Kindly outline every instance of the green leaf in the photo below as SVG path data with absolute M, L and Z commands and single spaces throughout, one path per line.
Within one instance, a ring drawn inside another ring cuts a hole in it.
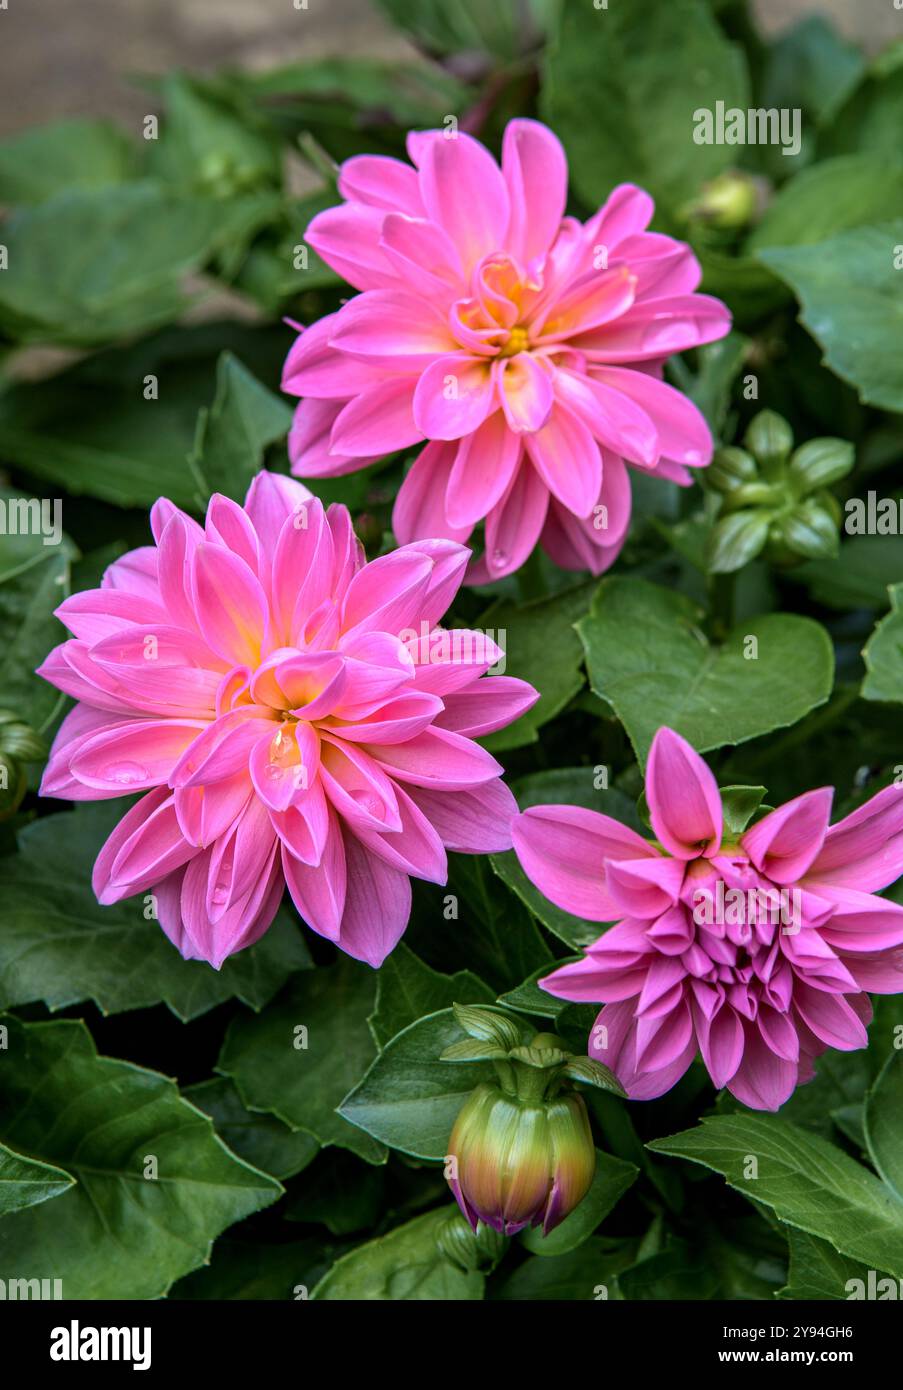
M 537 1255 L 528 1259 L 510 1274 L 491 1286 L 490 1297 L 504 1301 L 545 1300 L 563 1301 L 606 1300 L 613 1292 L 618 1274 L 636 1259 L 637 1242 L 593 1237 L 567 1253 L 551 1257 Z
M 128 806 L 116 801 L 78 804 L 74 810 L 40 818 L 21 832 L 19 853 L 4 860 L 4 923 L 0 938 L 0 1007 L 6 1008 L 41 1000 L 54 1010 L 91 999 L 103 1013 L 115 1013 L 164 1002 L 182 1020 L 192 1019 L 234 996 L 257 1010 L 269 1001 L 293 971 L 306 969 L 311 963 L 296 919 L 283 909 L 259 943 L 229 959 L 218 973 L 205 962 L 183 960 L 155 920 L 144 915 L 151 907 L 149 896 L 127 899 L 110 906 L 98 905 L 91 884 L 92 865 L 100 848 Z
M 471 1003 L 492 1003 L 493 991 L 475 975 L 468 971 L 461 971 L 453 975 L 445 975 L 433 969 L 418 958 L 404 943 L 400 942 L 381 966 L 377 977 L 376 1008 L 368 1021 L 377 1047 L 383 1047 L 400 1031 L 423 1016 L 451 1006 L 454 1002 Z
M 135 170 L 137 152 L 119 129 L 108 121 L 91 118 L 74 118 L 29 129 L 0 141 L 0 203 L 10 205 L 39 203 L 69 188 L 94 188 L 119 183 L 131 177 Z
M 572 1056 L 564 1068 L 563 1075 L 569 1079 L 578 1081 L 591 1086 L 611 1092 L 626 1099 L 627 1094 L 614 1074 L 607 1066 L 588 1056 Z
M 334 1145 L 349 1149 L 371 1163 L 385 1162 L 386 1149 L 335 1112 L 341 1100 L 364 1073 L 375 1052 L 366 1021 L 373 1008 L 376 978 L 373 970 L 344 956 L 336 965 L 302 973 L 261 1016 L 239 1016 L 229 1025 L 216 1069 L 232 1079 L 246 1108 L 274 1114 L 292 1129 L 309 1132 L 323 1147 Z
M 701 185 L 735 162 L 736 152 L 727 145 L 695 143 L 698 110 L 714 111 L 717 100 L 729 107 L 748 107 L 748 80 L 743 52 L 726 39 L 704 0 L 636 0 L 599 10 L 588 4 L 564 5 L 559 41 L 548 51 L 541 107 L 544 119 L 559 133 L 567 150 L 572 180 L 581 197 L 595 210 L 619 182 L 637 183 L 651 192 L 662 210 L 674 214 L 690 201 Z M 674 54 L 681 52 L 681 81 L 674 81 Z
M 148 1299 L 163 1296 L 175 1279 L 208 1260 L 213 1240 L 226 1227 L 277 1200 L 279 1184 L 232 1155 L 215 1135 L 210 1120 L 181 1098 L 174 1082 L 152 1071 L 98 1055 L 86 1027 L 79 1020 L 24 1024 L 8 1015 L 9 1044 L 0 1063 L 0 1129 L 3 1141 L 62 1169 L 75 1179 L 74 1187 L 53 1201 L 24 1209 L 0 1222 L 0 1267 L 27 1275 L 49 1269 L 62 1280 L 64 1297 L 76 1299 Z M 150 1159 L 155 1160 L 156 1176 L 150 1176 Z
M 698 348 L 696 353 L 698 368 L 695 373 L 691 372 L 684 357 L 677 356 L 668 361 L 668 370 L 678 386 L 701 410 L 716 438 L 721 437 L 729 410 L 733 383 L 744 362 L 751 340 L 735 330 L 718 341 Z
M 336 204 L 338 195 L 334 190 L 320 190 L 299 200 L 288 200 L 283 208 L 281 217 L 269 236 L 264 235 L 257 239 L 242 263 L 234 280 L 235 287 L 254 298 L 270 313 L 278 314 L 284 302 L 309 291 L 343 284 L 341 277 L 331 270 L 312 248 L 303 242 L 303 234 L 315 214 Z M 306 264 L 299 263 L 301 249 L 306 250 Z
M 903 1051 L 895 1049 L 889 1056 L 866 1100 L 864 1115 L 864 1130 L 870 1156 L 879 1174 L 903 1202 Z
M 865 61 L 861 52 L 843 39 L 824 15 L 812 14 L 779 35 L 766 57 L 761 106 L 778 108 L 800 106 L 821 126 L 830 121 L 865 72 Z
M 261 466 L 266 447 L 285 435 L 291 422 L 292 413 L 287 403 L 263 386 L 232 353 L 224 352 L 218 360 L 216 393 L 212 407 L 200 413 L 194 449 L 188 461 L 198 483 L 198 503 L 204 510 L 212 493 L 221 493 L 242 504 L 253 477 Z
M 553 1019 L 567 1007 L 567 1001 L 551 996 L 539 987 L 538 980 L 548 973 L 549 966 L 543 966 L 521 984 L 499 996 L 498 1002 L 508 1008 L 525 1013 Z
M 875 627 L 863 651 L 866 674 L 862 684 L 861 693 L 864 699 L 891 702 L 903 702 L 903 584 L 893 584 L 888 588 L 892 609 Z
M 761 260 L 793 289 L 801 305 L 800 319 L 822 348 L 828 367 L 857 390 L 862 402 L 889 410 L 903 411 L 903 361 L 897 348 L 903 329 L 903 275 L 894 265 L 903 241 L 903 219 L 862 226 L 820 243 L 816 252 L 805 246 L 764 249 L 758 253 Z
M 275 183 L 279 177 L 279 151 L 275 143 L 237 118 L 235 114 L 182 74 L 171 74 L 161 83 L 165 111 L 160 138 L 152 143 L 149 172 L 175 184 L 199 189 L 214 196 L 226 197 L 263 183 Z
M 766 791 L 764 786 L 733 785 L 720 788 L 725 827 L 733 835 L 739 836 L 745 831 L 751 820 L 759 810 Z
M 814 1080 L 797 1089 L 781 1108 L 780 1114 L 782 1119 L 819 1133 L 826 1139 L 836 1139 L 832 1117 L 841 1107 L 860 1102 L 872 1079 L 870 1064 L 870 1049 L 850 1053 L 831 1050 L 827 1051 L 816 1060 Z
M 449 1207 L 442 1207 L 418 1217 L 384 1236 L 358 1247 L 337 1261 L 312 1292 L 312 1299 L 353 1301 L 478 1300 L 483 1297 L 484 1277 L 477 1271 L 465 1272 L 443 1254 L 437 1242 L 440 1229 L 450 1215 Z
M 540 700 L 511 726 L 491 734 L 482 741 L 495 752 L 524 746 L 538 741 L 538 730 L 563 709 L 584 684 L 582 648 L 573 624 L 588 611 L 594 584 L 585 584 L 560 594 L 523 605 L 502 601 L 493 605 L 479 618 L 478 629 L 491 634 L 506 653 L 504 674 L 526 680 L 540 692 Z
M 306 1175 L 300 1190 L 295 1190 L 285 1210 L 285 1219 L 298 1222 L 324 1224 L 332 1235 L 345 1236 L 379 1224 L 385 1200 L 386 1168 L 381 1166 L 363 1166 L 355 1156 L 339 1152 L 328 1154 Z
M 742 1217 L 725 1220 L 720 1211 L 698 1223 L 693 1235 L 701 1247 L 706 1263 L 714 1269 L 718 1277 L 717 1297 L 730 1300 L 773 1299 L 787 1281 L 787 1263 L 785 1234 L 794 1235 L 798 1233 L 767 1221 L 757 1212 L 751 1211 Z
M 528 0 L 527 5 L 514 0 L 495 0 L 495 4 L 487 5 L 480 0 L 457 0 L 453 7 L 440 0 L 378 0 L 379 5 L 398 26 L 408 31 L 423 48 L 431 52 L 457 54 L 463 51 L 487 52 L 498 58 L 509 60 L 533 47 L 541 36 L 547 7 L 542 0 Z
M 77 346 L 104 344 L 117 337 L 144 332 L 175 318 L 186 304 L 181 281 L 188 272 L 199 269 L 235 232 L 233 217 L 212 201 L 177 195 L 149 181 L 64 192 L 35 207 L 15 213 L 4 226 L 4 241 L 8 249 L 8 268 L 0 276 L 0 325 L 12 336 L 26 342 L 54 341 Z
M 304 1300 L 330 1265 L 335 1247 L 324 1247 L 320 1241 L 309 1239 L 282 1244 L 271 1244 L 221 1237 L 215 1244 L 210 1265 L 187 1276 L 173 1287 L 170 1297 L 177 1300 L 233 1301 L 256 1300 Z
M 245 361 L 251 354 L 259 376 L 258 360 L 273 381 L 290 340 L 283 331 L 219 323 L 208 326 L 167 331 L 127 348 L 119 347 L 92 356 L 47 381 L 17 384 L 0 395 L 0 456 L 73 496 L 86 494 L 121 507 L 148 507 L 161 495 L 190 510 L 195 506 L 196 482 L 186 462 L 196 436 L 198 415 L 214 395 L 217 357 L 225 349 L 235 349 Z
M 863 607 L 885 610 L 888 606 L 888 587 L 898 582 L 903 569 L 903 538 L 896 535 L 860 535 L 843 542 L 837 560 L 811 562 L 792 572 L 792 577 L 804 583 L 815 599 L 831 608 L 843 611 L 854 611 Z
M 293 1131 L 273 1116 L 248 1110 L 243 1104 L 236 1088 L 230 1080 L 224 1077 L 201 1082 L 182 1090 L 186 1099 L 211 1117 L 217 1132 L 230 1149 L 254 1167 L 281 1180 L 297 1175 L 311 1163 L 319 1151 L 319 1146 L 313 1136 L 303 1131 Z
M 449 880 L 447 888 L 422 895 L 429 908 L 418 910 L 417 931 L 411 943 L 425 956 L 430 949 L 439 957 L 436 963 L 446 967 L 464 964 L 498 991 L 510 987 L 543 965 L 551 963 L 552 957 L 530 914 L 513 895 L 501 892 L 490 865 L 484 857 L 473 855 L 451 855 L 449 861 Z
M 15 1152 L 0 1142 L 0 1217 L 48 1200 L 62 1194 L 73 1185 L 74 1179 L 70 1174 L 57 1167 Z
M 597 1150 L 595 1171 L 590 1189 L 575 1209 L 548 1236 L 543 1236 L 540 1228 L 527 1229 L 520 1235 L 520 1243 L 533 1255 L 547 1257 L 562 1255 L 581 1246 L 591 1235 L 637 1178 L 638 1170 L 634 1165 Z
M 12 489 L 0 488 L 0 511 L 7 534 L 0 534 L 0 707 L 10 709 L 37 730 L 45 731 L 64 700 L 58 691 L 34 673 L 53 646 L 66 639 L 67 633 L 53 613 L 70 591 L 70 565 L 78 552 L 69 539 L 61 533 L 53 544 L 54 502 L 60 505 L 60 499 L 45 499 L 14 496 Z
M 831 1112 L 831 1118 L 838 1131 L 852 1143 L 862 1156 L 867 1156 L 867 1146 L 864 1129 L 864 1106 L 861 1102 L 841 1106 Z
M 402 62 L 359 56 L 334 56 L 257 72 L 243 72 L 236 78 L 244 92 L 271 106 L 283 102 L 286 115 L 306 125 L 322 122 L 330 127 L 347 126 L 360 141 L 361 117 L 383 125 L 387 119 L 401 127 L 438 125 L 446 113 L 460 112 L 470 96 L 470 89 L 437 64 L 424 61 Z M 433 0 L 447 17 L 450 13 L 440 0 Z M 406 7 L 410 16 L 409 0 L 402 0 Z
M 892 65 L 899 52 L 898 47 L 893 45 L 884 54 L 889 63 L 885 72 L 880 58 L 874 62 L 866 80 L 857 87 L 838 113 L 823 141 L 826 152 L 837 153 L 864 151 L 884 159 L 889 164 L 900 163 L 899 133 L 903 122 L 903 69 Z
M 641 763 L 657 729 L 666 724 L 684 736 L 700 752 L 742 742 L 793 723 L 829 697 L 833 681 L 833 647 L 825 630 L 811 619 L 784 613 L 768 614 L 737 623 L 720 646 L 709 642 L 701 630 L 703 611 L 688 597 L 635 578 L 603 579 L 588 617 L 578 624 L 594 691 L 612 707 L 627 730 Z
M 463 1102 L 478 1083 L 496 1077 L 491 1062 L 449 1064 L 438 1060 L 444 1049 L 463 1039 L 463 1031 L 450 1008 L 424 1017 L 398 1034 L 381 1052 L 358 1085 L 343 1099 L 340 1110 L 342 1116 L 381 1143 L 419 1159 L 440 1160 L 446 1156 L 451 1129 Z
M 787 1286 L 779 1292 L 783 1299 L 806 1300 L 846 1300 L 849 1295 L 848 1281 L 858 1278 L 866 1281 L 868 1274 L 866 1266 L 839 1253 L 829 1242 L 802 1231 L 790 1228 L 787 1233 L 789 1241 L 790 1265 Z
M 903 1203 L 868 1170 L 829 1142 L 781 1119 L 741 1113 L 704 1119 L 698 1128 L 649 1143 L 651 1150 L 685 1158 L 721 1173 L 730 1186 L 756 1202 L 772 1208 L 780 1220 L 829 1241 L 837 1250 L 872 1267 L 903 1277 Z M 756 1159 L 758 1177 L 748 1177 L 750 1159 Z
M 691 243 L 703 269 L 702 290 L 725 301 L 733 315 L 736 326 L 745 330 L 753 329 L 766 317 L 788 301 L 789 293 L 772 272 L 754 257 L 730 253 L 706 242 L 700 232 L 694 236 L 691 231 Z
M 849 229 L 903 216 L 903 168 L 889 167 L 887 161 L 878 155 L 856 154 L 820 162 L 798 173 L 781 188 L 746 243 L 745 254 L 753 254 L 766 248 L 806 246 L 821 242 Z
M 684 1240 L 671 1239 L 665 1249 L 637 1262 L 618 1276 L 618 1289 L 622 1298 L 632 1301 L 708 1300 L 717 1297 L 719 1290 L 719 1275 L 708 1255 Z
M 571 804 L 606 814 L 642 833 L 643 829 L 638 819 L 634 801 L 617 788 L 597 789 L 595 785 L 597 768 L 564 768 L 538 773 L 520 779 L 513 787 L 521 810 L 544 804 Z M 490 856 L 492 867 L 498 875 L 548 930 L 571 947 L 587 946 L 601 934 L 599 924 L 584 921 L 552 904 L 528 878 L 513 850 Z M 548 997 L 549 1003 L 560 1009 L 561 1003 Z M 548 967 L 540 972 L 548 973 Z

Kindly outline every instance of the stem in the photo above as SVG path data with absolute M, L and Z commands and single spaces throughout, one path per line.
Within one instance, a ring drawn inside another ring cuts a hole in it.
M 709 619 L 710 633 L 714 640 L 722 641 L 733 626 L 736 588 L 736 572 L 710 575 L 708 580 L 709 596 Z

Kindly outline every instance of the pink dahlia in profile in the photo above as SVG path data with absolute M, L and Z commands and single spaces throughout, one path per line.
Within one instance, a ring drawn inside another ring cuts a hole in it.
M 498 646 L 478 633 L 436 627 L 460 584 L 469 552 L 448 540 L 424 540 L 367 563 L 345 507 L 324 508 L 301 484 L 263 472 L 254 479 L 243 508 L 221 495 L 211 498 L 204 528 L 164 499 L 151 510 L 154 545 L 133 551 L 107 569 L 100 588 L 68 597 L 56 612 L 75 636 L 52 651 L 40 673 L 78 701 L 57 734 L 41 790 L 46 795 L 81 801 L 146 792 L 124 816 L 98 855 L 92 883 L 105 905 L 138 893 L 154 893 L 163 930 L 184 955 L 220 966 L 226 957 L 258 940 L 272 920 L 286 886 L 306 923 L 350 954 L 377 966 L 393 948 L 409 920 L 411 876 L 442 883 L 446 878 L 446 849 L 475 853 L 510 846 L 510 822 L 517 805 L 499 778 L 501 766 L 473 739 L 509 723 L 538 698 L 531 686 L 512 678 L 484 675 L 500 656 Z
M 722 337 L 730 327 L 728 311 L 719 300 L 696 293 L 701 270 L 688 245 L 646 230 L 654 208 L 650 196 L 633 185 L 620 185 L 586 224 L 566 215 L 567 163 L 561 144 L 548 128 L 531 120 L 513 120 L 505 131 L 501 167 L 480 143 L 464 133 L 422 132 L 408 136 L 409 164 L 382 156 L 355 156 L 342 166 L 337 184 L 345 202 L 314 217 L 305 235 L 319 255 L 361 293 L 301 333 L 285 364 L 283 389 L 302 398 L 290 437 L 292 471 L 307 479 L 349 473 L 392 451 L 424 445 L 398 494 L 392 524 L 401 543 L 437 535 L 463 543 L 485 519 L 485 553 L 468 574 L 473 583 L 497 578 L 517 570 L 539 541 L 558 565 L 600 573 L 611 564 L 626 537 L 631 501 L 627 465 L 687 485 L 691 468 L 709 464 L 713 444 L 704 418 L 688 399 L 662 381 L 662 363 L 669 355 Z
M 604 1003 L 590 1038 L 589 1054 L 608 1064 L 633 1099 L 653 1099 L 674 1086 L 699 1051 L 713 1081 L 753 1108 L 775 1110 L 813 1073 L 813 1059 L 829 1047 L 850 1051 L 865 1046 L 872 1011 L 867 992 L 903 993 L 903 908 L 874 894 L 903 874 L 903 786 L 889 786 L 837 824 L 829 826 L 833 789 L 813 790 L 768 813 L 740 834 L 726 833 L 718 784 L 703 759 L 677 733 L 662 727 L 652 741 L 645 786 L 656 843 L 602 814 L 571 806 L 535 806 L 516 818 L 514 845 L 525 872 L 553 903 L 590 921 L 617 921 L 577 962 L 563 966 L 540 983 L 548 992 L 571 1001 Z

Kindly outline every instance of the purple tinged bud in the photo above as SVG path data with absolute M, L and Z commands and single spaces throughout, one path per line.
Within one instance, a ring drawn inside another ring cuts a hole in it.
M 475 1230 L 479 1219 L 503 1235 L 512 1236 L 528 1225 L 542 1225 L 546 1235 L 577 1206 L 589 1188 L 595 1168 L 595 1152 L 585 1104 L 577 1093 L 560 1093 L 552 1099 L 526 1100 L 505 1091 L 496 1081 L 479 1084 L 461 1109 L 449 1142 L 449 1183 L 462 1211 Z

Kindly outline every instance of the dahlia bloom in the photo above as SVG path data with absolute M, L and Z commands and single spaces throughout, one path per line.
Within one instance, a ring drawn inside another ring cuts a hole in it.
M 813 1073 L 813 1059 L 829 1047 L 850 1051 L 865 1046 L 872 1009 L 867 993 L 903 993 L 903 908 L 874 894 L 903 874 L 903 786 L 888 786 L 843 820 L 829 827 L 833 788 L 813 790 L 768 813 L 738 836 L 726 834 L 717 782 L 703 759 L 677 733 L 662 727 L 653 740 L 647 766 L 646 791 L 655 844 L 605 815 L 572 806 L 538 806 L 517 816 L 512 837 L 526 874 L 553 903 L 590 921 L 619 921 L 586 950 L 584 958 L 555 971 L 540 983 L 549 992 L 568 1001 L 604 1003 L 589 1040 L 589 1054 L 607 1063 L 633 1099 L 654 1099 L 675 1085 L 699 1050 L 712 1081 L 752 1108 L 775 1110 Z
M 124 816 L 100 852 L 94 871 L 94 891 L 105 905 L 138 893 L 154 893 L 161 926 L 183 955 L 215 965 L 260 938 L 274 918 L 285 884 L 306 923 L 350 954 L 376 967 L 396 944 L 409 918 L 412 876 L 442 883 L 447 878 L 446 849 L 478 853 L 509 846 L 514 799 L 499 779 L 500 764 L 472 739 L 511 722 L 538 697 L 531 686 L 509 677 L 483 678 L 501 652 L 481 634 L 435 627 L 460 585 L 469 551 L 447 540 L 422 541 L 367 563 L 345 507 L 324 508 L 301 484 L 264 472 L 255 477 L 243 508 L 221 495 L 211 497 L 204 528 L 164 499 L 150 512 L 155 545 L 135 550 L 106 569 L 101 588 L 68 597 L 56 612 L 75 636 L 52 651 L 39 673 L 78 701 L 57 734 L 41 787 L 42 794 L 80 801 L 146 793 Z
M 709 464 L 713 445 L 705 419 L 688 399 L 662 381 L 662 363 L 669 355 L 725 336 L 731 321 L 722 302 L 696 292 L 701 268 L 687 245 L 648 230 L 653 200 L 637 186 L 621 185 L 585 224 L 565 215 L 568 164 L 557 136 L 536 121 L 518 119 L 505 129 L 501 169 L 481 143 L 464 133 L 420 132 L 407 137 L 411 165 L 383 156 L 356 156 L 343 164 L 337 184 L 345 202 L 314 217 L 305 235 L 320 257 L 362 293 L 303 332 L 287 358 L 282 386 L 301 399 L 289 440 L 292 472 L 307 479 L 353 472 L 387 453 L 425 443 L 397 496 L 392 523 L 399 542 L 438 536 L 463 543 L 485 518 L 485 553 L 467 574 L 470 583 L 499 578 L 518 569 L 539 541 L 557 565 L 599 574 L 612 563 L 626 536 L 632 502 L 626 464 L 688 486 L 691 468 Z

